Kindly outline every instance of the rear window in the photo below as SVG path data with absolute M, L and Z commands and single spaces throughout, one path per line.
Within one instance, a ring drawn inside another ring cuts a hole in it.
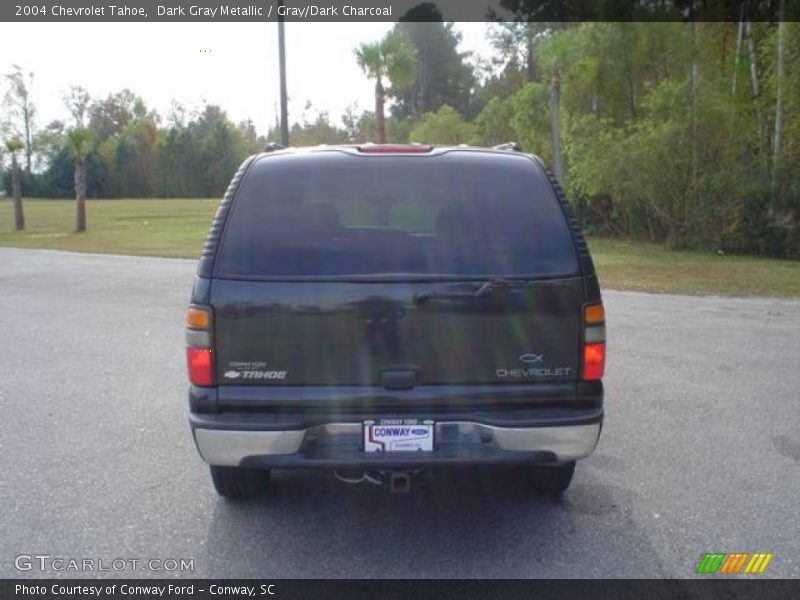
M 431 276 L 547 276 L 573 274 L 578 268 L 567 222 L 543 172 L 526 157 L 455 151 L 436 156 L 355 156 L 338 151 L 261 158 L 250 168 L 234 199 L 215 267 L 215 276 L 224 277 Z

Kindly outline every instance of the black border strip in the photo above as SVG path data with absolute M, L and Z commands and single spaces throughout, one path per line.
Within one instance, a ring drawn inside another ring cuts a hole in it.
M 284 0 L 284 19 L 288 22 L 380 22 L 441 20 L 467 22 L 497 21 L 562 22 L 607 21 L 735 21 L 741 20 L 775 22 L 780 19 L 791 21 L 800 19 L 800 0 L 493 0 L 341 0 Z M 0 5 L 0 21 L 17 22 L 273 22 L 278 20 L 278 0 L 4 0 Z
M 0 581 L 0 597 L 5 600 L 27 598 L 54 600 L 97 598 L 101 600 L 143 600 L 151 598 L 169 598 L 173 600 L 192 600 L 246 598 L 244 594 L 218 593 L 220 588 L 251 587 L 255 589 L 254 597 L 263 599 L 364 600 L 452 600 L 501 598 L 505 600 L 541 600 L 579 598 L 583 600 L 641 600 L 706 599 L 747 600 L 751 599 L 768 600 L 800 597 L 800 580 L 780 580 L 758 579 L 747 576 L 732 576 L 725 578 L 710 576 L 697 576 L 693 579 L 667 580 L 438 580 L 283 580 L 246 579 L 242 580 L 164 579 L 158 580 L 106 579 L 101 580 L 79 579 L 17 579 Z M 144 586 L 164 588 L 164 594 L 121 594 L 122 586 Z M 100 595 L 84 593 L 58 593 L 75 587 L 102 588 Z M 16 586 L 43 587 L 45 594 L 21 593 Z

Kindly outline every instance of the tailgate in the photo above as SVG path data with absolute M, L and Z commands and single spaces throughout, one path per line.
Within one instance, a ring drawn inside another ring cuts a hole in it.
M 213 280 L 210 299 L 214 310 L 217 381 L 223 385 L 386 385 L 396 374 L 415 385 L 555 381 L 576 381 L 579 367 L 581 288 L 580 278 L 561 280 L 517 283 L 501 291 L 483 296 L 473 294 L 482 282 L 418 283 L 270 282 Z

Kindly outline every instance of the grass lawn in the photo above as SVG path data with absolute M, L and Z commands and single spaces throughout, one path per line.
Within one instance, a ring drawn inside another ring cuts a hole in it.
M 75 200 L 24 200 L 26 231 L 13 232 L 13 206 L 8 198 L 0 203 L 0 245 L 34 248 L 43 248 L 87 252 L 197 258 L 218 203 L 218 199 L 147 199 L 87 200 L 87 231 L 79 234 L 73 232 L 75 221 Z
M 88 232 L 74 234 L 74 201 L 25 199 L 26 232 L 14 232 L 11 201 L 4 198 L 0 203 L 0 246 L 58 249 L 62 250 L 155 256 L 197 258 L 217 203 L 216 199 L 179 199 L 91 200 L 87 202 Z M 740 295 L 800 296 L 800 262 L 668 250 L 660 246 L 638 242 L 590 238 L 589 243 L 604 288 L 678 293 Z
M 590 238 L 588 241 L 601 283 L 604 288 L 688 294 L 753 295 L 793 297 L 800 297 L 800 261 L 795 261 L 670 250 L 659 245 L 630 241 Z

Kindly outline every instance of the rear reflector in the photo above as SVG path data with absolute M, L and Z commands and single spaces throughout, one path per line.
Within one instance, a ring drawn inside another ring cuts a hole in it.
M 211 386 L 213 382 L 212 352 L 210 348 L 196 348 L 190 347 L 186 349 L 189 378 L 192 384 L 200 386 Z
M 381 144 L 377 145 L 367 145 L 359 146 L 358 150 L 363 153 L 376 154 L 401 153 L 427 153 L 432 150 L 432 146 L 424 145 L 385 144 Z
M 604 322 L 605 318 L 603 303 L 597 303 L 585 307 L 584 319 L 586 324 L 596 324 Z
M 194 307 L 190 307 L 187 311 L 186 316 L 186 325 L 191 328 L 200 329 L 208 329 L 210 324 L 210 315 L 208 310 Z
M 588 343 L 584 345 L 583 368 L 583 380 L 598 380 L 602 379 L 604 373 L 605 353 L 605 343 Z

